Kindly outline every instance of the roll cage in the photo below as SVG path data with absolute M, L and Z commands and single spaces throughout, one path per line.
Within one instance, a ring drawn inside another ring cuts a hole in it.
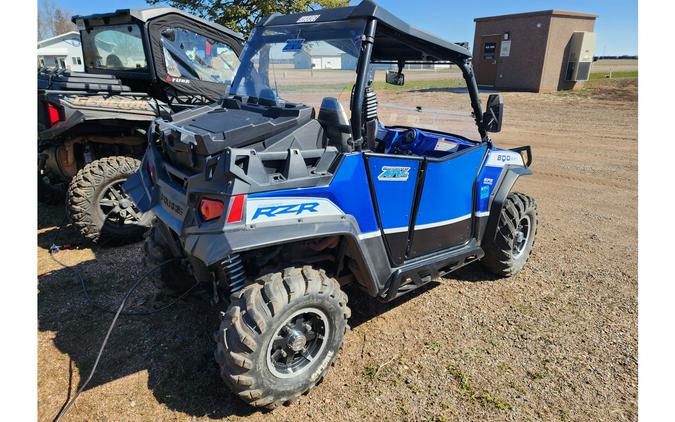
M 397 64 L 400 72 L 406 64 L 455 64 L 460 68 L 467 87 L 475 122 L 483 142 L 490 141 L 483 119 L 483 112 L 479 97 L 479 93 L 472 66 L 470 51 L 462 45 L 444 40 L 420 30 L 404 22 L 371 0 L 365 0 L 356 6 L 328 9 L 289 15 L 273 14 L 260 21 L 257 26 L 262 27 L 286 25 L 301 26 L 305 24 L 359 20 L 366 20 L 365 28 L 361 41 L 361 49 L 356 69 L 357 76 L 350 105 L 351 113 L 350 120 L 354 145 L 357 150 L 361 149 L 364 142 L 364 134 L 363 107 L 370 64 Z

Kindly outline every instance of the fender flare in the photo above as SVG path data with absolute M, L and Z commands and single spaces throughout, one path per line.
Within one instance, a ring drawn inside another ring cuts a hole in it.
M 391 273 L 391 269 L 388 265 L 387 256 L 381 236 L 364 239 L 360 239 L 356 222 L 351 215 L 331 221 L 306 222 L 301 224 L 287 224 L 274 227 L 223 232 L 199 233 L 185 234 L 183 248 L 186 254 L 197 259 L 205 267 L 209 267 L 231 254 L 239 254 L 271 246 L 280 245 L 322 237 L 337 236 L 345 238 L 352 245 L 353 256 L 363 273 L 364 279 L 362 285 L 371 296 L 375 296 L 380 292 Z
M 481 244 L 487 240 L 492 240 L 494 238 L 504 204 L 508 195 L 519 178 L 521 176 L 531 175 L 533 173 L 531 169 L 527 167 L 513 166 L 506 166 L 503 171 L 498 185 L 491 197 L 489 208 L 490 212 L 487 224 L 481 236 Z

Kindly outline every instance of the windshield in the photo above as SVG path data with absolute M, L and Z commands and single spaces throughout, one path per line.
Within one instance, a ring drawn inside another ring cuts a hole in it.
M 229 93 L 240 95 L 302 103 L 319 110 L 322 100 L 326 97 L 336 97 L 349 116 L 351 91 L 356 79 L 356 65 L 360 54 L 361 40 L 365 27 L 365 21 L 343 21 L 337 22 L 275 26 L 255 28 L 242 54 L 242 62 L 232 83 Z M 407 126 L 447 132 L 475 140 L 481 140 L 473 117 L 470 98 L 460 69 L 454 64 L 405 64 L 405 85 L 398 86 L 385 83 L 386 72 L 398 70 L 396 65 L 372 63 L 369 68 L 367 78 L 378 99 L 378 117 L 381 124 L 388 127 Z M 396 51 L 391 51 L 392 61 L 396 58 Z
M 173 77 L 227 84 L 231 82 L 239 63 L 236 53 L 227 44 L 210 39 L 205 36 L 183 28 L 168 28 L 162 31 L 162 43 L 167 73 Z
M 112 70 L 147 70 L 147 63 L 140 28 L 136 25 L 116 25 L 91 29 L 82 33 L 82 44 L 85 61 L 88 67 L 93 68 Z
M 478 141 L 481 139 L 473 115 L 470 97 L 461 71 L 455 64 L 433 64 L 415 65 L 409 64 L 404 67 L 405 82 L 404 86 L 390 85 L 385 82 L 386 70 L 377 70 L 373 87 L 377 93 L 378 103 L 378 116 L 383 125 L 390 126 L 406 126 L 446 132 Z M 393 66 L 388 70 L 396 71 L 397 67 Z
M 242 63 L 234 79 L 230 92 L 232 94 L 243 95 L 305 104 L 318 110 L 324 97 L 336 97 L 348 111 L 351 92 L 356 76 L 355 70 L 360 51 L 361 38 L 365 27 L 365 21 L 360 21 L 337 22 L 256 28 L 247 43 L 242 56 Z

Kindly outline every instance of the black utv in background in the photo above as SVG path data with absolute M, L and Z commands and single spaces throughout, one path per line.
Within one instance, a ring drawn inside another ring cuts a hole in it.
M 150 226 L 151 216 L 140 211 L 121 188 L 125 180 L 138 169 L 147 143 L 146 132 L 149 125 L 157 116 L 169 120 L 172 113 L 216 101 L 226 93 L 238 66 L 243 40 L 242 36 L 220 25 L 208 22 L 172 7 L 146 9 L 124 9 L 110 13 L 73 17 L 81 35 L 85 72 L 73 72 L 38 69 L 38 199 L 49 204 L 62 201 L 65 193 L 69 217 L 84 237 L 95 242 L 127 242 L 137 240 Z

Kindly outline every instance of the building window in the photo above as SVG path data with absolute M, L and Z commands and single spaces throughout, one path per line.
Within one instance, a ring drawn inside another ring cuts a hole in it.
M 77 60 L 76 57 L 72 57 L 72 64 L 75 64 L 73 65 L 77 64 Z
M 82 64 L 81 58 L 79 57 L 77 57 L 77 64 L 80 65 Z

